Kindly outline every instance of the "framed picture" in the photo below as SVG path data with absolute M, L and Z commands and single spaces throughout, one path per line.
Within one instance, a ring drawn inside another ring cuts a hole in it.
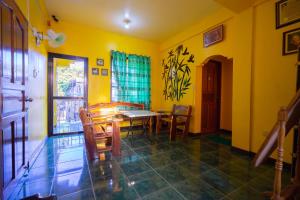
M 222 25 L 220 25 L 208 31 L 203 34 L 203 43 L 205 48 L 209 46 L 222 41 L 223 39 L 223 32 L 224 26 Z
M 92 75 L 99 75 L 99 69 L 97 68 L 92 68 Z
M 300 47 L 300 28 L 297 28 L 283 33 L 283 55 L 293 54 L 298 52 L 298 48 Z
M 108 69 L 101 69 L 101 75 L 104 76 L 108 76 Z
M 276 29 L 292 24 L 298 22 L 300 22 L 300 13 L 299 11 L 300 1 L 296 0 L 281 0 L 277 2 L 275 7 L 276 11 Z
M 96 60 L 97 66 L 104 66 L 104 59 L 100 58 L 97 58 L 97 62 Z

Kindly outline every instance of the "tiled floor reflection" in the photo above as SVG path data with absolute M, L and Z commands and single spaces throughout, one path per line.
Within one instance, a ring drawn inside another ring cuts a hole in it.
M 273 165 L 265 165 L 256 169 L 252 167 L 250 158 L 231 150 L 230 146 L 218 143 L 207 136 L 196 137 L 185 140 L 179 139 L 175 142 L 169 142 L 167 133 L 152 137 L 152 144 L 142 135 L 136 133 L 132 144 L 129 138 L 122 138 L 122 157 L 113 157 L 108 153 L 102 156 L 102 160 L 88 161 L 85 152 L 83 136 L 79 135 L 53 137 L 48 140 L 27 176 L 25 176 L 10 199 L 18 199 L 38 193 L 42 195 L 56 194 L 59 199 L 83 200 L 96 199 L 102 200 L 111 199 L 149 199 L 153 200 L 202 199 L 206 200 L 215 199 L 235 199 L 239 200 L 248 199 L 254 200 L 263 199 L 262 192 L 272 189 L 273 181 Z M 284 183 L 289 182 L 289 173 L 284 172 Z

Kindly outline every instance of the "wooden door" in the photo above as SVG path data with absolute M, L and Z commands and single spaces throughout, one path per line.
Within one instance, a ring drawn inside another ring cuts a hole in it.
M 220 108 L 221 86 L 221 63 L 214 61 L 209 61 L 204 67 L 203 65 L 202 74 L 202 114 L 201 118 L 202 124 L 202 132 L 214 132 L 220 129 Z
M 25 86 L 27 79 L 26 73 L 27 53 L 27 34 L 28 36 L 27 21 L 13 0 L 0 0 L 0 6 L 1 10 L 0 17 L 1 24 L 0 35 L 1 40 L 0 47 L 0 93 L 1 97 L 0 106 L 1 121 L 0 126 L 1 133 L 0 138 L 0 162 L 1 167 L 0 170 L 1 174 L 0 178 L 1 197 L 5 189 L 15 178 L 27 162 L 25 151 L 28 137 L 26 129 L 27 125 L 27 107 L 25 90 Z

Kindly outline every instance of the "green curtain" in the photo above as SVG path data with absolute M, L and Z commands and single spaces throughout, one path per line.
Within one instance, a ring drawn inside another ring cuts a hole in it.
M 145 56 L 140 56 L 132 54 L 127 54 L 120 52 L 116 51 L 112 51 L 112 101 L 119 101 L 135 103 L 142 103 L 145 105 L 145 109 L 150 109 L 151 98 L 150 94 L 151 90 L 150 85 L 150 58 Z

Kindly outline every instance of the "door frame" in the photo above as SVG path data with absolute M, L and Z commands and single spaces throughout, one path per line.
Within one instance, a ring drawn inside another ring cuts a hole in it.
M 48 52 L 48 80 L 48 131 L 48 135 L 49 137 L 57 135 L 62 135 L 77 134 L 81 132 L 73 132 L 67 133 L 53 134 L 53 83 L 53 75 L 54 77 L 53 70 L 53 59 L 55 58 L 68 59 L 73 60 L 84 61 L 84 75 L 85 73 L 84 82 L 84 88 L 85 92 L 84 97 L 84 107 L 87 107 L 88 103 L 88 58 L 86 57 L 75 56 L 71 55 L 63 54 Z M 65 98 L 66 97 L 62 97 L 58 99 L 70 99 L 70 97 Z M 80 99 L 82 98 L 75 97 L 71 97 L 73 99 Z
M 210 62 L 212 62 L 216 64 L 217 66 L 217 77 L 218 75 L 217 93 L 219 94 L 219 98 L 217 101 L 217 119 L 216 125 L 217 123 L 217 129 L 220 129 L 221 111 L 221 96 L 222 78 L 222 62 L 216 60 L 210 59 L 205 64 L 202 69 L 202 82 L 201 99 L 201 132 L 205 133 L 209 133 L 207 131 L 203 131 L 203 114 L 204 110 L 203 95 L 203 82 L 204 78 L 203 68 Z

